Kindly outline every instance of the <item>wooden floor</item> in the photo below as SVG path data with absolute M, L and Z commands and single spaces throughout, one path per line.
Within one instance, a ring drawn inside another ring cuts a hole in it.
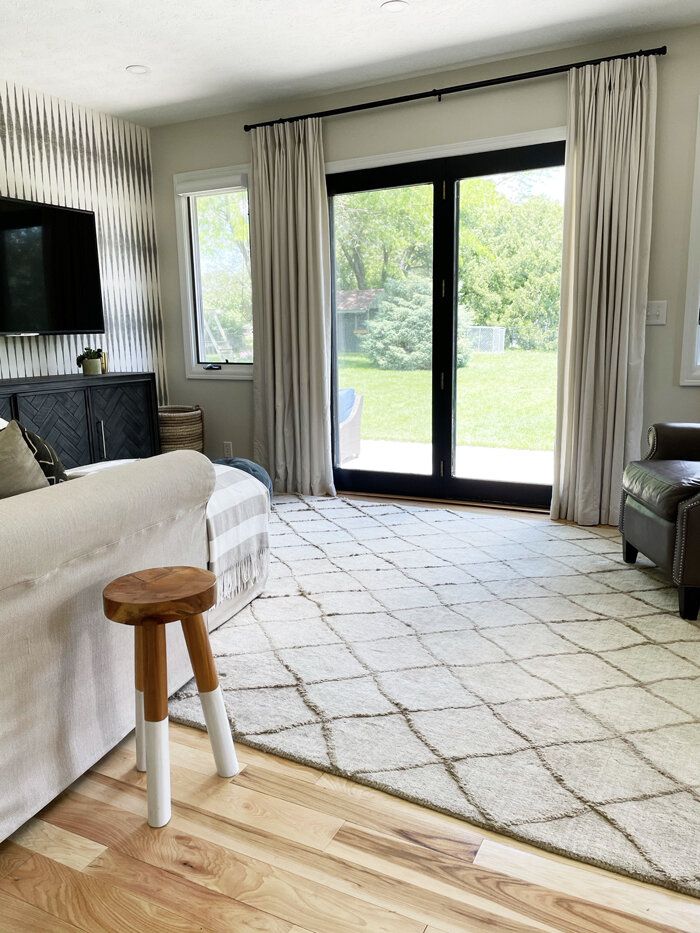
M 349 781 L 239 745 L 243 771 L 231 781 L 216 777 L 205 733 L 175 724 L 171 729 L 173 819 L 167 827 L 153 831 L 145 823 L 145 777 L 134 770 L 133 738 L 125 741 L 51 805 L 0 846 L 0 931 L 111 931 L 223 931 L 433 933 L 453 931 L 521 933 L 533 930 L 602 933 L 611 931 L 700 930 L 700 902 L 544 853 Z

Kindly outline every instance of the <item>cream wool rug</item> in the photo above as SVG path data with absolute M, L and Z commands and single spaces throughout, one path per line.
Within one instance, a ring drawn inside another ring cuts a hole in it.
M 563 854 L 690 893 L 700 894 L 700 629 L 676 615 L 676 594 L 647 563 L 630 568 L 621 561 L 619 537 L 612 529 L 583 529 L 538 518 L 343 499 L 280 497 L 271 524 L 273 561 L 267 592 L 211 636 L 235 737 L 244 743 L 345 776 Z M 192 682 L 170 701 L 173 720 L 204 727 Z

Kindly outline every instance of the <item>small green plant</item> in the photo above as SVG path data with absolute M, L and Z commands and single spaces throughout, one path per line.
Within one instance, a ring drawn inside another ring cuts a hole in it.
M 101 348 L 94 349 L 89 347 L 84 347 L 82 352 L 76 359 L 76 363 L 80 368 L 85 360 L 93 360 L 101 358 L 103 352 Z

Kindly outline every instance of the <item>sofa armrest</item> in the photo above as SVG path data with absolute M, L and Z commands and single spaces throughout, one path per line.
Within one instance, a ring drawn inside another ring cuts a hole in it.
M 675 550 L 673 568 L 673 582 L 678 586 L 700 586 L 700 550 L 697 543 L 700 538 L 700 494 L 684 501 L 679 505 L 676 532 Z
M 700 423 L 656 423 L 649 428 L 647 437 L 649 445 L 649 451 L 645 459 L 650 460 L 681 460 L 700 461 Z
M 151 526 L 165 524 L 185 514 L 199 510 L 203 516 L 215 483 L 215 472 L 210 461 L 204 455 L 191 451 L 177 451 L 97 472 L 68 482 L 0 500 L 0 588 L 31 582 L 54 572 L 61 566 L 92 554 L 117 542 L 138 534 Z

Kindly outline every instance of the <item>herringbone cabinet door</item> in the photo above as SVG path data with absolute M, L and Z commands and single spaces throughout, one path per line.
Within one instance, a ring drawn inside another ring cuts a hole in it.
M 150 387 L 144 383 L 130 384 L 91 388 L 91 402 L 96 431 L 98 456 L 102 459 L 120 459 L 146 457 L 154 454 L 150 417 Z
M 25 394 L 18 397 L 18 408 L 19 420 L 23 426 L 39 435 L 54 447 L 65 467 L 70 468 L 91 462 L 85 391 L 79 390 Z
M 12 414 L 11 403 L 10 398 L 6 397 L 0 397 L 0 418 L 8 421 L 12 420 Z

